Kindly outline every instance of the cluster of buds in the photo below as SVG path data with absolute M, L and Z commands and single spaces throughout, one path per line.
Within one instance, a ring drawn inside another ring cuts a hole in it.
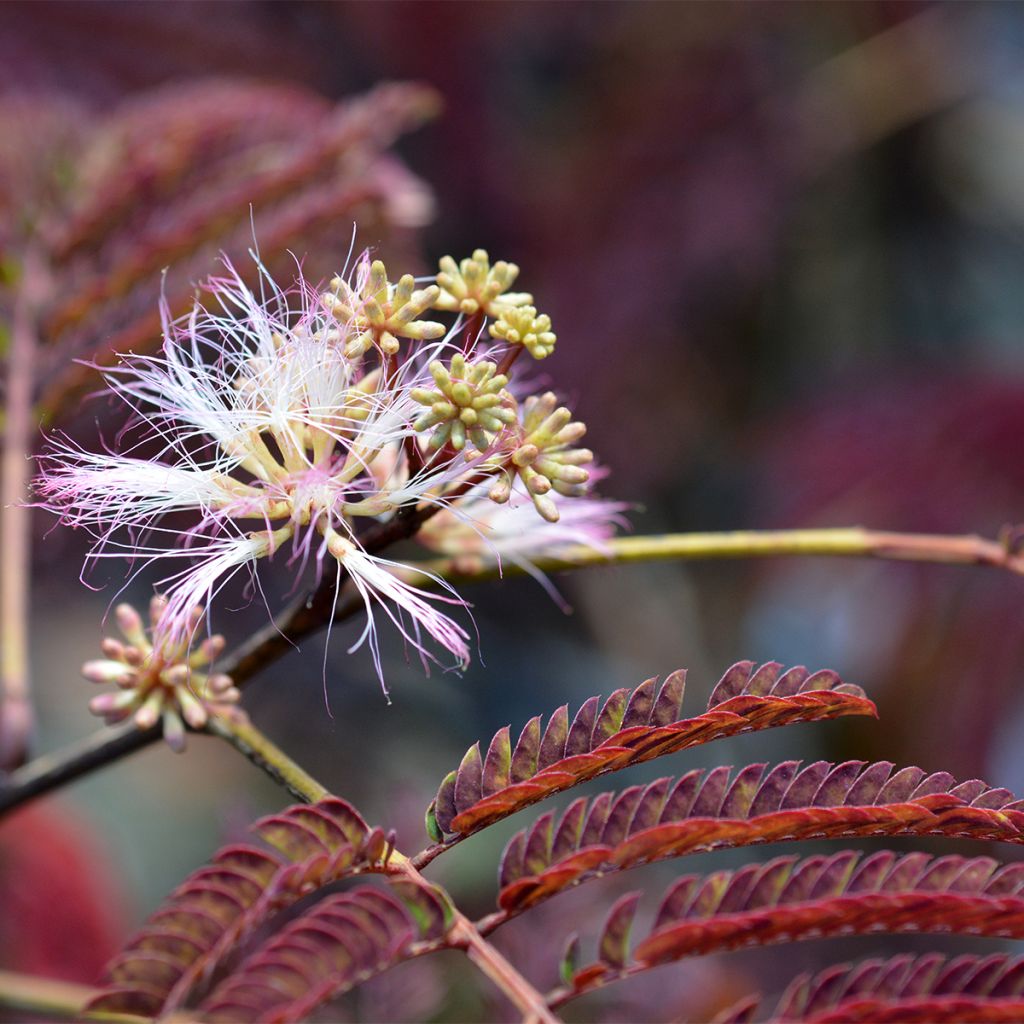
M 524 305 L 504 310 L 496 322 L 489 327 L 489 332 L 493 338 L 504 340 L 510 345 L 523 345 L 535 359 L 543 359 L 553 352 L 557 336 L 551 331 L 551 319 L 545 314 L 539 314 L 533 305 Z
M 557 396 L 551 392 L 528 398 L 524 404 L 520 438 L 510 456 L 508 467 L 509 475 L 499 478 L 491 488 L 490 498 L 502 504 L 511 497 L 511 474 L 520 479 L 539 514 L 550 523 L 558 522 L 560 516 L 559 508 L 549 495 L 552 490 L 565 497 L 582 497 L 585 493 L 590 473 L 582 466 L 593 461 L 593 454 L 589 449 L 573 447 L 586 433 L 585 423 L 573 421 L 570 409 L 558 406 Z
M 240 696 L 229 675 L 208 672 L 208 668 L 224 649 L 225 641 L 221 635 L 210 635 L 197 646 L 181 640 L 168 640 L 160 627 L 169 603 L 158 595 L 149 603 L 150 630 L 148 636 L 141 616 L 132 605 L 121 603 L 115 610 L 115 619 L 124 641 L 107 636 L 102 643 L 104 658 L 83 664 L 82 673 L 91 682 L 114 684 L 119 690 L 97 695 L 89 703 L 90 710 L 111 724 L 131 717 L 140 728 L 149 728 L 161 721 L 165 740 L 176 752 L 185 748 L 185 723 L 195 729 L 203 729 L 212 714 L 243 714 L 236 706 Z M 204 614 L 203 607 L 191 609 L 189 620 L 193 633 L 198 629 Z
M 585 536 L 604 535 L 595 525 L 602 515 L 611 530 L 622 508 L 589 496 L 589 450 L 575 446 L 586 430 L 552 393 L 530 396 L 513 377 L 513 363 L 524 353 L 544 359 L 556 344 L 549 317 L 536 311 L 531 294 L 510 292 L 519 268 L 477 249 L 469 259 L 442 258 L 436 280 L 420 287 L 408 273 L 391 282 L 384 264 L 365 255 L 323 290 L 301 280 L 285 291 L 267 277 L 255 290 L 233 269 L 208 283 L 217 303 L 174 321 L 163 308 L 164 346 L 160 356 L 131 357 L 106 373 L 108 384 L 135 412 L 143 438 L 158 439 L 165 457 L 157 462 L 128 453 L 92 453 L 55 438 L 38 485 L 43 503 L 67 523 L 90 529 L 106 556 L 120 552 L 133 561 L 192 563 L 160 579 L 160 642 L 147 649 L 134 625 L 128 648 L 109 641 L 108 661 L 89 664 L 89 675 L 121 684 L 124 693 L 94 701 L 97 712 L 149 723 L 162 716 L 172 735 L 182 721 L 199 724 L 211 700 L 229 703 L 235 692 L 221 677 L 196 675 L 218 644 L 212 637 L 191 655 L 196 605 L 208 604 L 229 577 L 285 550 L 288 564 L 332 572 L 361 598 L 369 618 L 356 648 L 366 642 L 382 675 L 375 612 L 380 609 L 424 660 L 436 660 L 430 640 L 462 667 L 469 662 L 469 633 L 443 610 L 466 605 L 439 577 L 432 590 L 362 540 L 386 532 L 358 528 L 368 518 L 383 526 L 397 516 L 421 526 L 431 517 L 475 531 L 499 558 L 510 537 L 480 503 L 535 510 L 528 551 L 543 552 L 550 528 L 578 501 L 587 501 Z M 157 525 L 166 514 L 192 510 L 197 520 L 180 539 Z M 450 551 L 435 529 L 427 546 Z M 457 315 L 449 327 L 432 318 L 436 313 Z
M 478 248 L 470 258 L 465 258 L 458 263 L 450 256 L 442 257 L 437 278 L 440 294 L 435 303 L 437 309 L 473 316 L 479 312 L 494 319 L 507 309 L 532 303 L 533 297 L 528 293 L 513 293 L 508 290 L 519 275 L 519 266 L 500 260 L 491 267 L 487 251 Z
M 389 284 L 385 264 L 376 259 L 350 283 L 340 276 L 331 280 L 331 291 L 324 294 L 322 302 L 344 330 L 346 338 L 344 355 L 351 359 L 363 355 L 375 344 L 387 355 L 395 355 L 400 349 L 399 338 L 430 340 L 443 337 L 447 331 L 443 324 L 416 319 L 434 306 L 440 295 L 440 289 L 436 284 L 422 290 L 416 290 L 413 275 L 403 275 L 395 285 Z
M 437 386 L 436 390 L 415 387 L 411 392 L 411 398 L 430 409 L 414 422 L 413 427 L 417 432 L 435 428 L 428 442 L 431 447 L 438 449 L 448 442 L 457 452 L 464 448 L 467 437 L 480 452 L 488 449 L 495 434 L 516 421 L 515 400 L 505 389 L 509 377 L 496 373 L 496 364 L 484 359 L 468 365 L 462 353 L 455 353 L 448 367 L 439 361 L 431 362 L 429 369 Z

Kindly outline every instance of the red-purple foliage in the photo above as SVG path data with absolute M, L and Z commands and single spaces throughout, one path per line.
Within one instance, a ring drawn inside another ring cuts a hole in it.
M 445 834 L 465 835 L 547 797 L 589 779 L 718 738 L 795 722 L 877 713 L 860 688 L 845 684 L 832 672 L 809 673 L 803 666 L 784 672 L 778 663 L 768 663 L 758 668 L 750 661 L 734 664 L 718 682 L 708 702 L 708 712 L 693 719 L 678 719 L 685 686 L 685 671 L 671 674 L 655 695 L 656 679 L 649 679 L 633 690 L 619 689 L 602 704 L 597 696 L 587 700 L 569 723 L 567 705 L 556 710 L 541 737 L 539 715 L 524 726 L 513 752 L 507 726 L 493 738 L 484 759 L 478 743 L 468 750 L 458 770 L 446 776 L 427 815 L 432 837 L 439 839 Z

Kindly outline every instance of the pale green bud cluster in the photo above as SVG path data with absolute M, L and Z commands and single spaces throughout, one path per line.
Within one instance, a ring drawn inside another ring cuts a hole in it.
M 201 607 L 194 608 L 189 618 L 189 630 L 180 642 L 154 645 L 147 634 L 141 615 L 126 602 L 115 609 L 116 623 L 126 642 L 108 637 L 101 642 L 105 658 L 84 663 L 82 675 L 92 682 L 115 684 L 118 691 L 99 695 L 90 701 L 90 710 L 111 723 L 131 717 L 140 728 L 148 728 L 162 721 L 164 737 L 174 750 L 184 748 L 185 724 L 198 729 L 206 725 L 211 712 L 242 714 L 235 706 L 241 695 L 229 676 L 202 671 L 225 649 L 225 639 L 219 635 L 210 636 L 195 650 L 189 652 L 189 642 L 204 613 Z M 154 597 L 150 605 L 151 632 L 156 636 L 167 605 L 165 597 Z
M 439 361 L 432 362 L 429 367 L 438 390 L 415 388 L 409 393 L 415 401 L 430 408 L 413 423 L 414 430 L 421 431 L 436 427 L 428 442 L 432 448 L 439 449 L 448 441 L 455 450 L 462 450 L 468 438 L 479 451 L 488 449 L 494 435 L 504 427 L 516 422 L 515 401 L 504 389 L 509 379 L 504 375 L 496 374 L 496 363 L 484 360 L 468 364 L 462 354 L 455 354 L 447 368 Z
M 543 359 L 553 352 L 557 336 L 551 331 L 551 318 L 544 314 L 538 315 L 536 308 L 531 305 L 524 305 L 502 311 L 496 322 L 488 328 L 492 337 L 506 341 L 509 345 L 522 344 L 535 359 Z
M 520 479 L 530 495 L 539 514 L 550 522 L 558 522 L 559 514 L 556 504 L 548 495 L 551 490 L 568 498 L 585 495 L 589 473 L 582 465 L 593 461 L 593 453 L 588 449 L 572 447 L 586 432 L 586 425 L 573 419 L 569 409 L 559 406 L 555 393 L 548 392 L 527 399 L 522 408 L 521 440 L 511 455 L 508 469 Z M 490 490 L 490 497 L 497 502 L 507 501 L 511 492 L 511 480 L 506 476 L 499 479 Z
M 446 332 L 445 325 L 434 321 L 415 319 L 436 305 L 441 290 L 436 284 L 417 291 L 412 275 L 403 275 L 396 284 L 390 284 L 383 261 L 375 260 L 370 267 L 369 273 L 358 292 L 339 276 L 331 280 L 331 291 L 324 294 L 322 300 L 325 307 L 338 321 L 355 334 L 345 342 L 344 355 L 348 358 L 359 358 L 376 343 L 386 355 L 394 355 L 399 349 L 399 336 L 421 341 L 443 337 Z
M 437 309 L 471 315 L 481 311 L 489 317 L 496 318 L 506 309 L 530 303 L 533 297 L 528 293 L 513 293 L 508 291 L 520 272 L 516 264 L 503 261 L 490 265 L 488 253 L 482 249 L 476 249 L 471 258 L 466 258 L 457 263 L 450 255 L 440 259 L 440 270 L 436 279 L 441 292 L 434 305 Z

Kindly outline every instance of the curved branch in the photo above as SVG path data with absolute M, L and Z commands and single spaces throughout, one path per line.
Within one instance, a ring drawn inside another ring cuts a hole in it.
M 868 530 L 856 528 L 675 534 L 611 539 L 601 551 L 585 547 L 564 548 L 559 557 L 539 558 L 532 564 L 546 572 L 631 562 L 800 555 L 862 557 L 998 567 L 1024 576 L 1024 557 L 1011 530 L 1002 541 L 971 535 L 920 535 Z M 160 730 L 132 731 L 132 739 L 126 738 L 122 726 L 101 731 L 79 743 L 33 762 L 11 775 L 0 789 L 0 813 L 73 780 L 158 739 Z M 295 642 L 327 625 L 330 620 L 341 621 L 359 610 L 360 603 L 348 600 L 335 607 L 334 583 L 325 579 L 317 588 L 293 602 L 277 620 L 255 633 L 226 659 L 221 668 L 241 686 L 288 651 Z M 371 529 L 363 539 L 364 548 L 375 553 L 397 541 L 410 538 L 438 508 L 413 509 Z M 457 581 L 481 581 L 499 576 L 496 567 L 468 576 L 456 573 L 450 559 L 409 564 L 416 585 L 430 586 L 433 582 L 416 569 Z M 520 570 L 508 564 L 503 574 L 516 575 Z
M 155 742 L 162 736 L 159 725 L 141 730 L 130 720 L 100 730 L 59 750 L 39 757 L 4 778 L 0 786 L 0 815 Z M 291 650 L 295 642 L 328 624 L 334 608 L 334 580 L 325 578 L 314 590 L 294 600 L 279 618 L 256 632 L 218 664 L 220 671 L 231 676 L 238 686 L 244 686 L 258 672 Z M 396 515 L 390 522 L 376 526 L 363 541 L 370 550 L 376 551 L 413 534 L 436 509 L 424 508 Z M 333 621 L 339 621 L 356 612 L 362 606 L 350 603 L 335 613 Z
M 73 1021 L 107 1022 L 111 1024 L 142 1024 L 149 1019 L 127 1014 L 98 1011 L 83 1011 L 82 1007 L 96 995 L 96 989 L 74 983 L 0 970 L 0 1006 L 50 1019 L 65 1019 Z
M 991 566 L 1024 576 L 1024 558 L 1010 530 L 1004 539 L 990 539 L 975 535 L 937 535 L 902 533 L 853 527 L 764 531 L 755 530 L 616 537 L 602 543 L 600 548 L 578 545 L 563 548 L 558 555 L 530 559 L 533 566 L 545 573 L 597 566 L 637 562 L 799 556 L 865 557 L 890 560 Z M 490 566 L 473 575 L 457 572 L 450 557 L 409 564 L 412 571 L 422 570 L 424 575 L 416 577 L 417 586 L 429 583 L 426 572 L 454 581 L 479 581 L 523 573 L 523 569 L 516 565 Z

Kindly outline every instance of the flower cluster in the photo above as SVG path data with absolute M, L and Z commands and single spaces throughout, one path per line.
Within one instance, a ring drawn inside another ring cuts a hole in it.
M 445 256 L 435 282 L 418 282 L 406 274 L 393 283 L 383 262 L 364 256 L 322 290 L 300 278 L 289 290 L 280 289 L 259 266 L 255 289 L 232 267 L 208 283 L 214 302 L 177 321 L 163 311 L 164 345 L 159 355 L 127 358 L 107 373 L 108 386 L 135 411 L 138 442 L 123 452 L 90 453 L 67 439 L 53 439 L 38 486 L 43 505 L 96 536 L 92 558 L 123 557 L 171 566 L 159 583 L 161 649 L 182 653 L 192 641 L 197 605 L 210 604 L 233 575 L 279 553 L 297 572 L 311 564 L 360 596 L 368 621 L 352 650 L 368 643 L 378 675 L 382 675 L 375 612 L 382 611 L 426 663 L 439 647 L 457 667 L 469 662 L 468 631 L 447 613 L 465 604 L 443 579 L 432 577 L 430 587 L 412 585 L 402 567 L 382 556 L 378 537 L 412 536 L 442 511 L 430 530 L 430 548 L 450 550 L 438 530 L 446 522 L 454 539 L 471 531 L 499 562 L 507 539 L 481 507 L 491 502 L 536 509 L 542 518 L 516 528 L 520 549 L 524 532 L 536 535 L 528 549 L 543 552 L 546 533 L 578 502 L 585 502 L 592 535 L 606 535 L 622 508 L 589 496 L 591 452 L 576 446 L 585 429 L 551 392 L 529 397 L 512 379 L 511 366 L 525 350 L 542 359 L 556 342 L 547 317 L 536 313 L 530 294 L 508 291 L 519 270 L 478 250 L 461 264 Z M 191 511 L 192 525 L 182 534 L 165 517 Z M 457 314 L 449 328 L 431 318 L 437 312 Z M 186 720 L 194 705 L 177 693 Z M 552 544 L 565 543 L 565 530 L 549 534 Z M 490 334 L 482 330 L 488 316 L 496 319 Z M 125 700 L 111 710 L 135 707 Z
M 197 729 L 205 726 L 211 714 L 243 714 L 235 707 L 240 695 L 229 675 L 208 672 L 208 667 L 224 649 L 225 641 L 221 635 L 211 635 L 196 647 L 190 642 L 204 615 L 204 609 L 197 605 L 188 615 L 192 631 L 186 641 L 169 639 L 163 627 L 168 605 L 166 599 L 158 596 L 150 602 L 150 636 L 146 631 L 141 616 L 130 604 L 122 603 L 115 610 L 115 619 L 125 642 L 108 636 L 101 645 L 105 659 L 89 661 L 82 668 L 82 674 L 91 682 L 116 684 L 118 691 L 99 695 L 90 700 L 89 709 L 111 724 L 132 717 L 139 728 L 148 728 L 162 721 L 164 738 L 174 750 L 184 749 L 185 724 Z
M 468 365 L 462 353 L 455 353 L 447 367 L 440 361 L 433 361 L 429 367 L 437 389 L 415 388 L 410 392 L 414 400 L 429 407 L 429 411 L 420 416 L 413 424 L 414 430 L 423 431 L 431 427 L 436 428 L 428 441 L 431 448 L 438 449 L 448 442 L 456 451 L 464 448 L 467 435 L 479 452 L 487 451 L 497 433 L 517 420 L 514 398 L 505 390 L 509 378 L 496 372 L 496 364 L 484 359 Z

